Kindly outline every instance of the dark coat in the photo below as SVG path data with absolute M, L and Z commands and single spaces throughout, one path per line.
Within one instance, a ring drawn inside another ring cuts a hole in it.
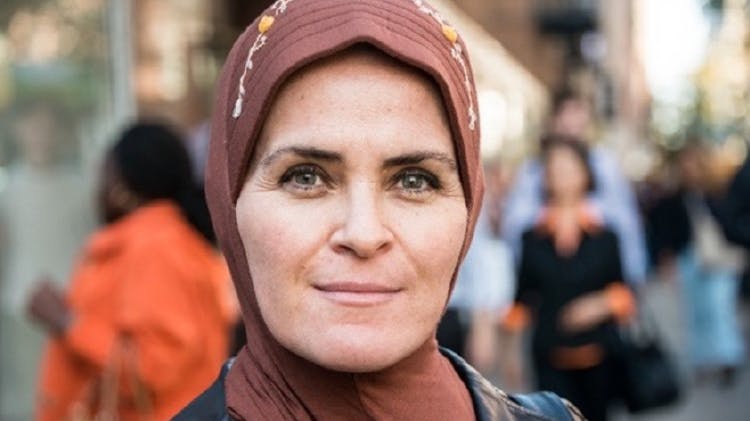
M 750 250 L 750 156 L 748 156 L 743 165 L 735 177 L 729 188 L 727 195 L 722 203 L 718 213 L 719 219 L 727 239 L 744 247 Z
M 484 378 L 459 356 L 449 350 L 441 349 L 441 351 L 451 362 L 470 392 L 476 416 L 478 421 L 551 421 L 556 420 L 565 421 L 583 420 L 582 414 L 569 403 L 553 394 L 546 392 L 529 395 L 509 395 L 495 387 Z M 223 381 L 233 361 L 231 359 L 222 369 L 219 377 L 210 388 L 197 398 L 172 420 L 174 421 L 231 421 L 226 411 Z
M 648 213 L 647 229 L 649 233 L 652 262 L 655 265 L 661 264 L 661 256 L 667 255 L 674 256 L 681 254 L 692 242 L 692 229 L 687 207 L 685 203 L 685 192 L 681 190 L 667 195 L 659 200 L 653 208 Z
M 613 349 L 616 342 L 616 329 L 614 320 L 609 320 L 582 332 L 570 334 L 560 328 L 560 316 L 565 307 L 576 299 L 589 293 L 603 291 L 611 284 L 623 282 L 618 239 L 613 231 L 600 227 L 596 232 L 584 233 L 578 248 L 572 256 L 560 256 L 555 247 L 553 238 L 547 233 L 534 228 L 524 233 L 522 254 L 518 274 L 518 285 L 515 301 L 534 311 L 535 319 L 535 328 L 532 337 L 532 351 L 535 363 L 541 365 L 548 363 L 553 351 L 559 347 L 576 347 L 592 344 L 602 345 L 605 350 Z

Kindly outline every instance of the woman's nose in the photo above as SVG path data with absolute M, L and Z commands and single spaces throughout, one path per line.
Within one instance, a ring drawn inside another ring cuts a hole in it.
M 352 185 L 342 202 L 346 203 L 339 225 L 331 238 L 333 248 L 338 252 L 350 253 L 360 258 L 370 258 L 386 251 L 391 247 L 394 238 L 393 233 L 385 220 L 382 207 L 382 199 L 384 194 L 378 190 L 378 184 L 369 182 L 359 182 Z

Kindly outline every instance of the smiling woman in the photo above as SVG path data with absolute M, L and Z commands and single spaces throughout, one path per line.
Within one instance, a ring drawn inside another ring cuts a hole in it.
M 370 48 L 357 47 L 318 62 L 292 77 L 279 92 L 259 137 L 259 143 L 237 203 L 237 221 L 249 266 L 253 268 L 255 293 L 261 313 L 272 334 L 286 348 L 315 363 L 343 371 L 357 372 L 381 370 L 412 353 L 430 337 L 445 305 L 466 228 L 467 210 L 455 162 L 450 128 L 439 93 L 427 77 Z
M 278 0 L 238 38 L 224 68 L 216 103 L 206 189 L 215 228 L 231 269 L 242 308 L 249 343 L 225 369 L 217 383 L 180 414 L 176 419 L 259 419 L 310 420 L 315 419 L 536 420 L 552 414 L 570 420 L 571 409 L 554 395 L 544 395 L 533 402 L 545 402 L 547 410 L 533 411 L 492 386 L 459 357 L 438 348 L 434 335 L 455 280 L 457 268 L 469 245 L 480 206 L 482 189 L 475 88 L 462 39 L 435 10 L 420 0 Z

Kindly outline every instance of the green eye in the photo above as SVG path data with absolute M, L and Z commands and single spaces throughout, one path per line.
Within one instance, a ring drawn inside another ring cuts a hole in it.
M 426 181 L 423 175 L 419 174 L 406 174 L 401 180 L 401 184 L 402 188 L 409 190 L 421 190 L 425 187 Z
M 312 190 L 316 190 L 324 186 L 325 174 L 321 169 L 313 165 L 300 165 L 288 169 L 280 179 L 280 184 L 290 189 L 307 191 Z
M 301 171 L 293 175 L 292 180 L 295 183 L 302 186 L 312 186 L 316 185 L 319 180 L 318 174 L 311 172 L 301 172 Z
M 397 177 L 397 184 L 398 188 L 411 193 L 419 193 L 439 189 L 441 186 L 437 177 L 430 173 L 423 170 L 411 169 L 413 170 L 407 170 L 401 173 Z

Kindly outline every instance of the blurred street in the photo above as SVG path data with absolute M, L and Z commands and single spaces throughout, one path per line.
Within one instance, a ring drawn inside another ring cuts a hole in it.
M 439 39 L 464 42 L 477 98 L 468 109 L 478 121 L 485 189 L 483 203 L 469 251 L 456 269 L 447 308 L 437 330 L 437 342 L 460 355 L 501 388 L 511 393 L 548 389 L 601 416 L 589 418 L 646 421 L 750 420 L 750 53 L 750 0 L 428 0 L 442 25 Z M 91 240 L 156 197 L 147 193 L 164 179 L 161 164 L 137 186 L 117 171 L 145 175 L 141 161 L 153 152 L 116 155 L 110 152 L 131 126 L 146 123 L 145 131 L 135 130 L 131 140 L 153 146 L 152 136 L 165 139 L 164 162 L 174 163 L 180 189 L 157 197 L 179 203 L 180 212 L 212 257 L 201 279 L 217 292 L 198 336 L 216 335 L 211 362 L 197 363 L 212 381 L 220 365 L 247 343 L 245 327 L 205 201 L 207 164 L 212 131 L 217 78 L 238 35 L 258 30 L 258 42 L 284 26 L 267 11 L 295 7 L 291 0 L 0 0 L 0 421 L 27 421 L 45 404 L 42 378 L 71 378 L 44 363 L 50 344 L 80 315 L 69 304 Z M 654 390 L 638 380 L 653 372 L 618 362 L 644 359 L 617 336 L 619 326 L 636 325 L 640 300 L 653 314 L 664 342 L 677 361 L 684 391 L 680 403 L 632 417 L 621 408 L 605 408 L 609 390 Z M 157 330 L 162 316 L 171 314 L 163 300 L 122 312 L 143 317 L 143 331 Z M 85 379 L 66 392 L 84 402 L 83 391 L 101 384 L 102 371 L 78 371 Z M 113 286 L 88 298 L 118 312 Z M 190 358 L 203 347 L 171 347 L 169 361 Z M 105 366 L 67 343 L 70 359 Z M 123 267 L 165 263 L 150 252 Z M 107 335 L 79 335 L 87 349 L 103 349 L 96 342 Z M 175 409 L 196 394 L 179 384 Z M 191 311 L 170 320 L 177 328 L 198 312 Z M 96 325 L 106 312 L 83 316 Z M 109 281 L 119 286 L 121 271 L 113 270 Z M 253 66 L 254 44 L 241 80 Z M 178 366 L 174 372 L 195 372 L 198 368 Z M 401 0 L 409 7 L 419 7 L 423 1 Z M 131 296 L 155 297 L 148 291 Z M 173 343 L 167 334 L 157 339 Z

